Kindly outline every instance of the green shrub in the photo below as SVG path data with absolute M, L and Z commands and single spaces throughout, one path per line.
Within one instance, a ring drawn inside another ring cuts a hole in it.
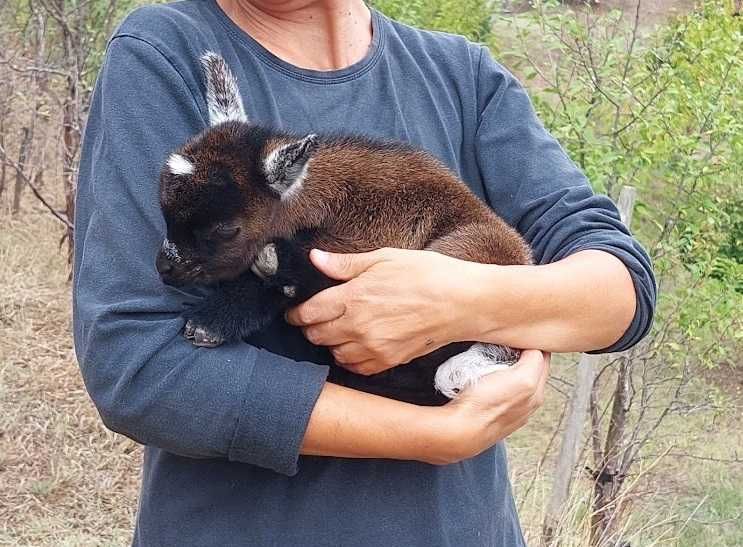
M 660 276 L 674 280 L 664 286 L 666 297 L 672 293 L 667 289 L 702 280 L 721 282 L 720 290 L 743 289 L 743 267 L 741 257 L 741 174 L 743 170 L 743 98 L 743 31 L 740 17 L 733 17 L 723 1 L 706 1 L 697 11 L 679 18 L 649 38 L 642 38 L 617 11 L 601 16 L 578 17 L 552 3 L 539 4 L 533 13 L 507 20 L 517 30 L 507 57 L 530 84 L 533 101 L 546 125 L 558 137 L 598 191 L 615 197 L 623 184 L 638 187 L 640 200 L 635 217 L 636 230 L 648 245 Z M 534 58 L 534 48 L 542 52 L 542 59 Z M 541 60 L 548 56 L 552 63 Z
M 491 0 L 434 0 L 430 1 L 418 0 L 374 0 L 371 5 L 396 20 L 416 27 L 448 32 L 463 35 L 474 41 L 489 43 L 492 37 L 491 23 L 493 8 Z

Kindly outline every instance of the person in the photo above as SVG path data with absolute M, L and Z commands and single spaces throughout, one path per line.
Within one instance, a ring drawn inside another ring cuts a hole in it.
M 145 445 L 142 484 L 133 544 L 145 546 L 517 546 L 524 542 L 512 496 L 502 439 L 525 423 L 543 399 L 550 352 L 624 350 L 638 342 L 650 327 L 656 289 L 648 256 L 628 232 L 609 198 L 593 195 L 587 181 L 537 119 L 523 87 L 483 47 L 458 36 L 418 30 L 391 20 L 358 0 L 187 0 L 137 9 L 127 17 L 111 38 L 95 89 L 82 148 L 75 223 L 74 316 L 75 347 L 85 384 L 106 426 Z M 169 153 L 208 124 L 199 58 L 207 49 L 221 54 L 236 75 L 250 120 L 300 132 L 346 132 L 405 141 L 435 154 L 531 243 L 537 265 L 505 267 L 467 263 L 430 252 L 386 249 L 348 256 L 312 251 L 315 266 L 344 283 L 316 295 L 261 333 L 241 343 L 197 349 L 182 336 L 181 312 L 209 289 L 165 287 L 153 265 L 166 228 L 158 206 L 158 174 Z M 426 408 L 363 393 L 325 382 L 332 361 L 364 375 L 399 365 L 455 340 L 484 341 L 530 349 L 512 369 L 489 376 L 446 406 Z

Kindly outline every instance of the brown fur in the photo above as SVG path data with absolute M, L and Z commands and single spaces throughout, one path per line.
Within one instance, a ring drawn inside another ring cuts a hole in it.
M 381 151 L 359 148 L 355 149 L 331 145 L 318 150 L 311 161 L 302 191 L 278 218 L 280 224 L 294 230 L 307 227 L 307 218 L 319 228 L 318 247 L 337 252 L 367 251 L 382 247 L 432 250 L 469 261 L 506 265 L 530 263 L 531 255 L 528 246 L 518 233 L 495 214 L 443 165 L 428 154 L 412 150 Z

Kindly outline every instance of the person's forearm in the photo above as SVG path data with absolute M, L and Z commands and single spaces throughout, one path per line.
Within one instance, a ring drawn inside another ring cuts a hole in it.
M 365 393 L 330 383 L 326 383 L 312 412 L 300 452 L 309 455 L 355 458 L 381 458 L 426 461 L 432 463 L 443 463 L 442 444 L 443 437 L 441 429 L 448 424 L 450 411 L 444 407 L 422 407 Z
M 536 266 L 498 266 L 476 265 L 463 284 L 461 304 L 471 319 L 463 323 L 466 331 L 459 333 L 458 338 L 510 345 L 516 347 L 538 347 L 546 351 L 557 352 L 588 351 L 606 348 L 616 342 L 627 330 L 635 313 L 636 295 L 629 272 L 619 259 L 604 251 L 586 250 L 575 254 L 552 264 Z
M 433 464 L 447 464 L 477 455 L 525 424 L 531 414 L 542 404 L 545 386 L 549 371 L 549 356 L 539 351 L 528 350 L 523 352 L 518 363 L 507 370 L 482 378 L 479 383 L 466 389 L 453 401 L 441 407 L 422 407 L 369 394 L 329 383 L 325 384 L 313 409 L 300 450 L 303 455 L 329 456 L 352 458 L 379 458 L 420 461 Z

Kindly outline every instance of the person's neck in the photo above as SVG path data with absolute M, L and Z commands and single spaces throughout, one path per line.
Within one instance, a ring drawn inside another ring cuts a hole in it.
M 255 0 L 217 0 L 220 7 L 236 24 L 268 50 L 281 59 L 297 67 L 323 71 L 342 69 L 362 60 L 367 53 L 372 40 L 371 13 L 362 0 L 286 0 L 282 2 Z

